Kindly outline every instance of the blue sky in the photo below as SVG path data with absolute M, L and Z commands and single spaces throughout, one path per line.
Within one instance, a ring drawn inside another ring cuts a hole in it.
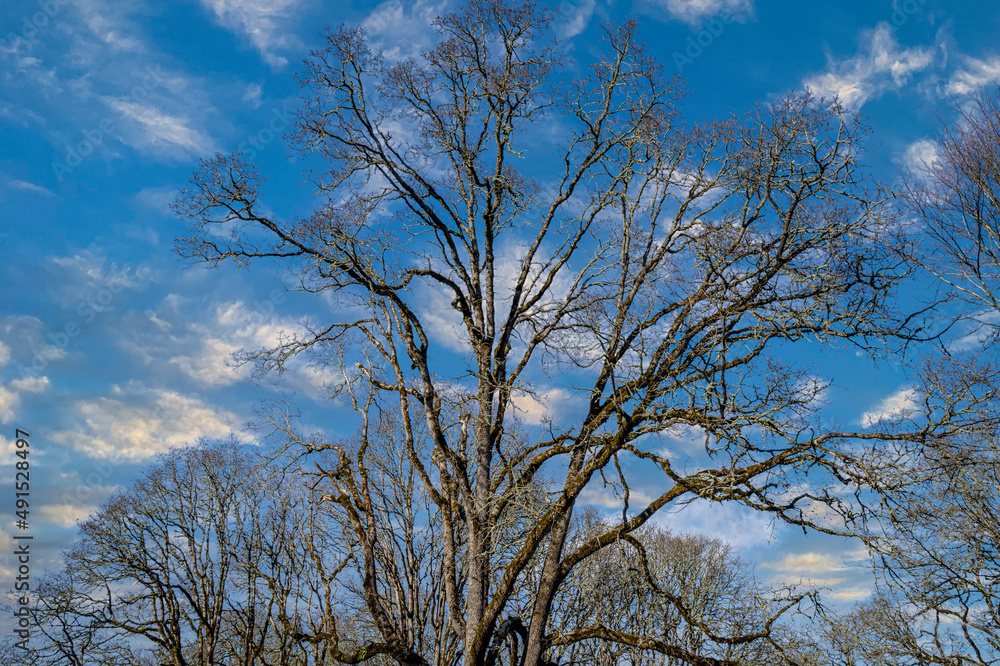
M 35 572 L 57 563 L 59 549 L 71 543 L 77 521 L 140 473 L 154 455 L 202 436 L 252 438 L 245 428 L 259 402 L 294 392 L 309 424 L 336 436 L 347 409 L 325 399 L 324 387 L 337 380 L 336 373 L 301 362 L 292 365 L 279 384 L 229 363 L 234 350 L 266 346 L 300 326 L 301 316 L 329 316 L 334 304 L 284 292 L 289 279 L 276 270 L 208 270 L 186 264 L 172 253 L 173 240 L 184 228 L 167 207 L 202 158 L 239 149 L 252 153 L 267 182 L 268 205 L 280 216 L 302 215 L 312 205 L 297 162 L 282 138 L 300 98 L 294 74 L 327 25 L 360 22 L 388 58 L 414 56 L 433 42 L 432 18 L 454 6 L 450 1 L 324 2 L 320 0 L 193 0 L 167 3 L 148 0 L 17 0 L 0 5 L 0 297 L 0 444 L 12 479 L 15 427 L 32 433 L 32 525 L 36 546 Z M 683 75 L 688 93 L 681 110 L 692 119 L 724 116 L 797 89 L 835 96 L 865 116 L 871 128 L 867 161 L 878 178 L 891 185 L 902 165 L 916 168 L 934 156 L 930 140 L 972 93 L 1000 82 L 1000 10 L 990 1 L 868 0 L 810 3 L 755 0 L 565 0 L 556 27 L 570 54 L 596 49 L 600 22 L 635 17 L 641 37 L 668 71 Z M 845 602 L 865 597 L 869 586 L 862 570 L 849 568 L 859 545 L 776 526 L 747 511 L 696 505 L 661 520 L 677 528 L 727 538 L 768 577 L 786 581 L 804 577 L 833 588 L 831 598 Z M 846 349 L 822 349 L 810 361 L 817 376 L 830 381 L 825 417 L 863 428 L 872 417 L 904 408 L 913 396 L 906 375 L 891 363 L 874 364 Z M 0 522 L 0 582 L 11 578 L 12 489 L 0 485 L 0 506 L 11 518 Z M 551 386 L 548 404 L 523 404 L 528 419 L 548 410 L 569 410 L 557 386 Z M 686 432 L 667 443 L 685 456 Z M 587 497 L 600 506 L 610 502 L 596 490 Z M 448 327 L 441 326 L 437 342 L 447 347 Z

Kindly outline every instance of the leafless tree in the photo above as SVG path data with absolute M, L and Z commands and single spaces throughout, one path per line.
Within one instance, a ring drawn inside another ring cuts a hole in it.
M 176 666 L 246 666 L 323 664 L 285 630 L 290 609 L 296 609 L 299 623 L 316 618 L 315 608 L 296 607 L 298 589 L 284 589 L 267 583 L 288 581 L 279 574 L 298 562 L 271 559 L 277 549 L 290 547 L 280 539 L 302 536 L 289 533 L 304 522 L 289 493 L 271 484 L 251 454 L 231 442 L 173 451 L 125 491 L 112 498 L 80 526 L 80 540 L 65 553 L 65 569 L 48 576 L 38 590 L 34 616 L 33 664 L 139 664 L 148 661 Z
M 881 594 L 855 611 L 863 618 L 864 630 L 856 632 L 860 651 L 881 652 L 891 664 L 932 663 L 954 666 L 997 664 L 1000 660 L 1000 454 L 995 431 L 959 438 L 939 441 L 905 468 L 912 481 L 906 493 L 896 493 L 887 500 L 880 531 L 870 540 L 877 554 L 876 570 L 880 575 Z
M 998 323 L 994 316 L 1000 307 L 1000 154 L 1000 92 L 982 92 L 960 111 L 956 122 L 944 126 L 941 136 L 933 143 L 925 164 L 915 165 L 915 170 L 908 174 L 907 187 L 901 200 L 926 228 L 929 245 L 923 248 L 927 266 L 952 287 L 954 293 L 972 305 L 979 324 L 991 328 Z
M 408 460 L 440 519 L 435 531 L 442 553 L 443 630 L 461 651 L 461 664 L 483 664 L 504 617 L 525 607 L 525 665 L 540 666 L 548 648 L 597 639 L 674 655 L 681 647 L 595 623 L 566 633 L 551 624 L 553 603 L 578 566 L 625 541 L 661 508 L 697 497 L 743 504 L 799 526 L 853 533 L 816 517 L 818 504 L 857 519 L 863 490 L 896 462 L 879 443 L 893 442 L 897 452 L 976 421 L 992 396 L 976 373 L 958 376 L 927 397 L 923 416 L 858 432 L 827 429 L 813 416 L 820 388 L 783 360 L 789 345 L 838 342 L 885 355 L 919 339 L 916 320 L 899 311 L 894 295 L 910 274 L 906 231 L 859 168 L 864 128 L 838 105 L 795 94 L 727 120 L 689 127 L 679 116 L 680 89 L 642 49 L 634 22 L 606 28 L 603 54 L 574 67 L 549 39 L 550 15 L 532 3 L 474 0 L 435 21 L 441 39 L 423 58 L 390 63 L 370 48 L 362 29 L 339 27 L 308 61 L 301 80 L 309 94 L 291 138 L 315 170 L 308 173 L 323 203 L 306 219 L 282 221 L 260 203 L 261 177 L 240 154 L 205 161 L 175 206 L 191 225 L 176 247 L 183 256 L 214 265 L 278 261 L 300 276 L 302 290 L 331 295 L 343 316 L 313 323 L 311 333 L 251 356 L 263 371 L 280 370 L 296 354 L 313 354 L 339 366 L 362 425 L 351 442 L 319 441 L 276 414 L 270 420 L 308 450 L 325 452 L 327 493 L 354 530 L 366 612 L 378 636 L 339 659 L 352 664 L 384 655 L 402 664 L 423 663 L 411 625 L 413 596 L 392 587 L 384 552 L 397 526 L 372 513 L 377 477 L 368 460 L 380 415 L 393 411 L 401 432 L 394 449 Z M 620 521 L 583 542 L 569 542 L 571 519 L 582 492 L 603 476 L 615 478 L 626 502 Z M 581 408 L 579 418 L 553 418 L 516 436 L 516 410 L 537 396 L 549 370 Z M 656 435 L 684 425 L 705 434 L 706 464 L 691 470 L 655 446 Z M 636 507 L 622 460 L 661 474 L 659 495 Z M 753 634 L 724 637 L 734 644 Z
M 689 663 L 711 663 L 706 657 L 732 663 L 763 664 L 774 655 L 769 620 L 782 614 L 778 606 L 796 606 L 802 597 L 787 590 L 770 589 L 755 578 L 752 568 L 737 556 L 726 541 L 693 535 L 675 535 L 663 528 L 648 525 L 576 567 L 557 596 L 550 622 L 559 631 L 552 637 L 553 653 L 563 662 L 612 664 L 673 665 Z M 673 649 L 640 648 L 632 644 L 592 639 L 561 646 L 564 639 L 599 622 L 610 631 L 655 640 Z M 570 543 L 582 543 L 595 534 L 606 531 L 609 526 L 588 511 L 571 536 Z M 738 642 L 726 642 L 729 636 L 741 637 Z
M 65 572 L 48 572 L 33 585 L 35 605 L 26 607 L 29 612 L 29 637 L 20 637 L 18 646 L 12 640 L 0 654 L 0 663 L 12 666 L 50 666 L 54 664 L 66 664 L 70 666 L 134 666 L 140 658 L 126 642 L 85 614 L 76 612 L 72 575 Z

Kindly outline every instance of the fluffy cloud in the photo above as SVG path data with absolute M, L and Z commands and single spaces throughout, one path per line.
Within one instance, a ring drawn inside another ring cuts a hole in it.
M 914 142 L 908 146 L 903 156 L 903 163 L 907 170 L 916 175 L 921 176 L 925 175 L 938 159 L 938 145 L 934 140 L 922 139 Z
M 873 410 L 867 411 L 861 416 L 861 424 L 863 428 L 869 428 L 884 420 L 888 420 L 900 417 L 904 418 L 920 407 L 920 394 L 912 388 L 901 388 L 880 402 Z
M 49 387 L 50 383 L 48 377 L 28 377 L 11 381 L 6 387 L 0 384 L 0 422 L 6 424 L 11 422 L 15 417 L 15 411 L 20 407 L 22 395 L 26 393 L 37 394 L 44 393 Z
M 309 333 L 301 323 L 249 308 L 242 300 L 218 305 L 212 323 L 191 325 L 190 330 L 195 333 L 200 346 L 192 353 L 180 354 L 170 358 L 170 362 L 201 384 L 209 386 L 223 386 L 247 379 L 252 371 L 248 365 L 234 364 L 234 354 L 242 350 L 251 351 L 274 348 L 292 339 L 308 339 Z M 310 366 L 304 359 L 296 358 L 287 363 L 287 376 L 298 389 L 316 390 L 338 383 L 343 379 L 338 372 L 327 368 Z
M 835 554 L 812 552 L 790 554 L 777 561 L 763 563 L 761 568 L 773 571 L 773 579 L 776 583 L 790 585 L 805 585 L 832 588 L 824 595 L 837 601 L 846 603 L 858 601 L 869 596 L 872 590 L 871 582 L 866 568 L 857 566 L 869 559 L 869 553 L 864 546 L 852 550 Z
M 790 554 L 778 561 L 764 564 L 764 568 L 776 571 L 775 578 L 787 584 L 796 584 L 803 583 L 811 585 L 830 586 L 836 585 L 844 581 L 843 572 L 849 568 L 839 556 L 814 552 Z
M 815 95 L 828 98 L 836 97 L 849 108 L 858 109 L 870 99 L 876 98 L 887 90 L 900 88 L 908 82 L 912 75 L 928 68 L 933 61 L 933 49 L 928 47 L 901 48 L 889 23 L 880 23 L 866 38 L 867 44 L 856 56 L 839 62 L 831 61 L 826 72 L 807 78 L 804 84 L 806 89 Z
M 561 413 L 565 412 L 568 404 L 572 399 L 572 394 L 564 389 L 555 388 L 531 394 L 520 392 L 511 395 L 511 403 L 512 411 L 521 419 L 527 423 L 537 425 L 557 419 Z
M 133 461 L 145 460 L 172 448 L 189 445 L 203 438 L 224 438 L 234 435 L 245 440 L 250 438 L 240 429 L 242 421 L 229 411 L 216 409 L 197 398 L 164 389 L 149 389 L 135 382 L 125 386 L 114 386 L 109 396 L 79 401 L 73 406 L 76 422 L 73 428 L 53 434 L 52 441 L 72 447 L 79 452 L 94 458 Z
M 283 302 L 284 291 L 272 292 L 272 300 L 253 303 L 240 300 L 221 303 L 209 308 L 207 319 L 195 301 L 172 294 L 166 297 L 159 308 L 133 314 L 117 344 L 140 357 L 144 363 L 162 367 L 167 366 L 179 371 L 202 387 L 215 388 L 229 386 L 252 378 L 253 364 L 240 363 L 238 352 L 252 352 L 274 348 L 293 339 L 302 340 L 311 337 L 308 328 L 297 318 L 278 316 L 274 305 Z M 343 375 L 335 368 L 319 359 L 299 355 L 288 360 L 280 381 L 283 387 L 309 395 L 318 399 L 326 397 L 328 388 L 342 383 Z
M 621 490 L 616 493 L 611 487 L 588 487 L 581 492 L 579 498 L 582 503 L 614 510 L 618 516 L 623 506 L 624 494 Z M 656 498 L 641 490 L 630 489 L 629 502 L 631 508 L 643 508 Z M 597 482 L 590 484 L 596 486 Z
M 74 527 L 78 521 L 84 520 L 97 509 L 96 505 L 92 506 L 79 505 L 80 504 L 58 504 L 42 506 L 40 510 L 45 523 L 55 525 L 61 527 Z

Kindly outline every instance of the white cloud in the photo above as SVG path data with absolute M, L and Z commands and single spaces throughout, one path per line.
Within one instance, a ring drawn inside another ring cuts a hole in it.
M 10 358 L 10 348 L 2 341 L 0 341 L 0 367 L 4 366 L 9 362 Z
M 109 396 L 79 401 L 73 406 L 77 423 L 70 429 L 52 434 L 53 442 L 67 445 L 92 458 L 135 461 L 147 459 L 175 447 L 190 445 L 202 438 L 224 438 L 233 434 L 244 440 L 250 439 L 241 429 L 241 420 L 229 411 L 216 409 L 196 398 L 165 389 L 148 389 L 137 383 L 132 383 L 124 387 L 114 386 Z
M 15 411 L 20 407 L 22 394 L 26 393 L 37 394 L 44 393 L 48 388 L 50 384 L 48 377 L 28 377 L 11 381 L 6 387 L 0 385 L 0 422 L 6 424 L 11 422 L 15 417 Z
M 17 391 L 25 393 L 43 393 L 48 389 L 50 382 L 47 377 L 27 377 L 20 379 L 11 381 L 9 386 Z
M 135 128 L 124 138 L 130 145 L 138 150 L 180 159 L 185 159 L 191 156 L 206 156 L 218 151 L 211 138 L 199 130 L 192 128 L 188 119 L 169 114 L 151 105 L 117 99 L 107 100 L 109 105 L 134 124 Z
M 974 94 L 984 87 L 991 84 L 1000 83 L 1000 57 L 995 56 L 987 59 L 980 59 L 969 57 L 964 57 L 964 67 L 955 73 L 945 87 L 947 93 L 953 95 L 965 95 Z
M 1000 311 L 992 309 L 986 309 L 977 312 L 962 324 L 963 335 L 952 341 L 947 345 L 948 351 L 965 351 L 978 348 L 996 335 L 998 326 L 1000 326 Z
M 556 388 L 532 394 L 521 392 L 513 393 L 511 397 L 511 406 L 514 413 L 525 422 L 534 425 L 539 425 L 545 422 L 557 419 L 561 412 L 564 412 L 568 402 L 572 399 L 572 394 L 564 389 Z
M 10 179 L 7 184 L 11 188 L 47 196 L 54 196 L 54 193 L 46 188 L 20 179 Z
M 87 506 L 75 504 L 60 504 L 43 506 L 39 509 L 44 518 L 44 522 L 61 527 L 74 527 L 78 521 L 84 520 L 98 508 L 95 506 Z
M 913 74 L 925 70 L 933 63 L 933 48 L 927 47 L 901 48 L 889 24 L 883 22 L 867 35 L 867 46 L 861 49 L 856 56 L 839 62 L 831 61 L 827 72 L 807 78 L 804 83 L 805 88 L 816 96 L 830 98 L 837 97 L 845 106 L 857 110 L 870 99 L 876 98 L 888 89 L 898 89 L 907 83 Z
M 201 0 L 202 5 L 213 13 L 220 24 L 228 30 L 245 35 L 267 63 L 274 67 L 285 66 L 288 62 L 287 58 L 274 54 L 274 50 L 290 48 L 294 40 L 288 35 L 287 21 L 297 12 L 296 6 L 300 4 L 300 0 Z
M 872 592 L 872 586 L 864 586 L 860 587 L 840 587 L 825 595 L 839 602 L 846 603 L 854 603 L 868 598 Z
M 779 562 L 767 565 L 768 567 L 782 571 L 787 574 L 806 575 L 820 573 L 827 573 L 841 571 L 847 568 L 845 564 L 827 554 L 812 552 L 788 555 Z
M 11 112 L 19 119 L 31 118 L 56 151 L 55 164 L 76 165 L 83 161 L 122 159 L 125 146 L 135 146 L 171 159 L 214 153 L 212 142 L 205 140 L 205 124 L 216 111 L 210 100 L 221 97 L 230 105 L 238 83 L 212 82 L 163 65 L 173 59 L 155 48 L 155 40 L 147 39 L 145 22 L 136 20 L 136 3 L 99 0 L 48 3 L 64 6 L 61 13 L 45 31 L 45 39 L 23 40 L 13 57 L 23 59 L 22 70 L 13 81 Z M 230 130 L 232 121 L 219 119 L 220 132 Z M 200 150 L 177 146 L 192 143 L 192 138 L 203 145 Z M 73 167 L 55 171 L 61 180 Z M 8 115 L 7 104 L 0 102 L 0 115 Z M 42 110 L 42 115 L 34 114 L 29 107 Z M 111 100 L 120 100 L 116 109 Z
M 919 177 L 925 176 L 938 158 L 938 145 L 936 141 L 925 139 L 920 139 L 909 145 L 903 155 L 903 163 L 907 170 Z
M 804 401 L 808 407 L 817 407 L 827 402 L 829 398 L 829 392 L 830 382 L 814 375 L 806 375 L 796 381 L 793 390 L 796 399 Z
M 562 39 L 571 39 L 582 33 L 586 28 L 592 18 L 596 5 L 596 0 L 582 0 L 582 2 L 576 3 L 563 3 L 573 11 L 567 12 L 560 18 L 564 21 L 560 29 L 560 35 Z
M 788 555 L 777 561 L 761 563 L 761 568 L 773 571 L 773 579 L 776 583 L 788 585 L 803 585 L 832 588 L 823 596 L 845 603 L 861 600 L 869 596 L 872 590 L 868 569 L 859 565 L 868 561 L 870 556 L 866 548 L 861 547 L 837 553 L 821 553 L 813 551 Z
M 374 48 L 390 61 L 420 56 L 432 46 L 436 34 L 432 26 L 433 20 L 445 10 L 446 2 L 435 3 L 419 0 L 406 6 L 399 0 L 386 0 L 375 7 L 362 23 Z
M 115 3 L 109 3 L 102 0 L 76 0 L 75 5 L 82 18 L 84 23 L 98 40 L 113 50 L 137 53 L 142 53 L 145 49 L 143 43 L 135 34 L 136 28 L 131 22 L 126 19 L 120 7 L 115 7 Z
M 77 314 L 84 308 L 97 312 L 104 312 L 113 307 L 124 290 L 135 290 L 143 287 L 151 276 L 151 271 L 146 267 L 135 268 L 110 262 L 99 250 L 89 248 L 73 252 L 67 256 L 54 257 L 49 260 L 51 270 L 56 274 L 50 282 L 56 298 L 63 307 Z
M 165 215 L 171 215 L 170 206 L 177 197 L 179 193 L 178 188 L 171 186 L 162 186 L 158 187 L 146 187 L 140 190 L 134 197 L 134 202 L 139 206 L 150 209 Z
M 237 367 L 233 363 L 233 355 L 242 349 L 249 351 L 276 347 L 294 335 L 303 336 L 307 333 L 298 323 L 279 319 L 250 309 L 241 301 L 221 304 L 215 308 L 214 320 L 207 325 L 195 324 L 190 327 L 200 341 L 200 346 L 193 355 L 178 355 L 171 358 L 170 362 L 178 367 L 186 374 L 204 385 L 213 386 L 229 385 L 249 377 L 251 368 L 245 365 Z
M 762 564 L 763 568 L 775 571 L 775 579 L 786 584 L 804 584 L 816 586 L 835 586 L 845 581 L 844 573 L 849 567 L 838 557 L 828 554 L 813 552 L 807 552 L 798 554 L 790 554 L 776 562 L 769 562 Z
M 616 495 L 615 490 L 609 487 L 600 487 L 599 480 L 590 484 L 598 487 L 587 487 L 580 493 L 579 501 L 585 504 L 614 510 L 620 515 L 624 499 L 624 493 L 619 489 Z M 642 509 L 656 498 L 641 490 L 630 489 L 629 504 L 631 509 Z
M 20 396 L 0 385 L 0 422 L 6 424 L 11 422 L 14 418 L 15 414 L 14 410 L 20 405 Z
M 233 355 L 241 349 L 240 345 L 214 338 L 206 338 L 195 356 L 179 355 L 170 359 L 170 363 L 175 365 L 188 376 L 207 386 L 223 386 L 230 385 L 247 378 L 251 370 L 245 366 L 238 367 L 233 365 L 232 360 Z
M 682 507 L 663 510 L 656 514 L 653 520 L 668 527 L 672 532 L 699 534 L 712 538 L 722 539 L 739 549 L 761 546 L 771 541 L 775 536 L 775 526 L 771 517 L 759 511 L 746 507 L 735 502 L 711 502 L 700 498 Z
M 696 26 L 700 25 L 702 21 L 721 15 L 728 14 L 738 19 L 744 19 L 753 16 L 755 11 L 754 0 L 658 0 L 658 4 L 668 11 L 675 18 Z
M 293 339 L 308 339 L 310 334 L 305 325 L 295 318 L 278 316 L 271 301 L 254 304 L 238 301 L 221 303 L 210 309 L 208 318 L 193 322 L 201 314 L 188 311 L 192 301 L 170 294 L 158 310 L 146 310 L 129 328 L 130 333 L 118 343 L 140 357 L 144 363 L 167 363 L 202 386 L 212 388 L 232 385 L 250 378 L 253 370 L 252 364 L 242 364 L 233 356 L 241 351 L 253 352 L 274 348 Z M 318 399 L 327 397 L 325 389 L 343 383 L 343 376 L 339 370 L 320 359 L 300 355 L 288 360 L 280 381 L 287 388 L 305 393 Z
M 451 302 L 441 290 L 425 286 L 422 300 L 425 306 L 420 313 L 422 323 L 435 341 L 452 351 L 461 354 L 465 354 L 471 351 L 467 332 L 460 313 L 452 307 Z
M 248 86 L 242 98 L 242 101 L 255 109 L 261 105 L 262 97 L 262 86 L 259 84 L 253 84 Z
M 904 418 L 920 407 L 920 395 L 914 388 L 902 388 L 880 402 L 873 410 L 865 412 L 861 418 L 861 424 L 863 428 L 869 428 L 884 420 L 888 420 L 900 417 Z

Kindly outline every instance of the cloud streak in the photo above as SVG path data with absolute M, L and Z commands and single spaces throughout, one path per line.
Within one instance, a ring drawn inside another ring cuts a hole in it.
M 292 46 L 292 38 L 288 37 L 285 28 L 301 0 L 201 0 L 202 5 L 213 14 L 219 24 L 230 31 L 247 37 L 264 61 L 273 67 L 282 67 L 288 64 L 288 59 L 275 52 Z
M 704 21 L 718 16 L 727 14 L 738 20 L 745 20 L 753 17 L 755 10 L 754 0 L 658 0 L 656 4 L 663 8 L 674 18 L 697 27 Z

